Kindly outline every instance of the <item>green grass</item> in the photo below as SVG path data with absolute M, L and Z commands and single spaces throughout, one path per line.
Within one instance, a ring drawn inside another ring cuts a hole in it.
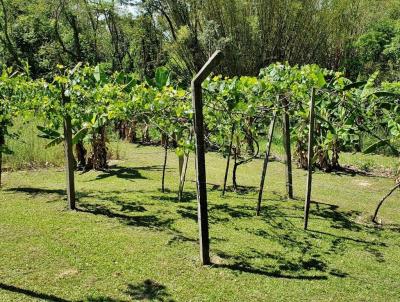
M 18 136 L 7 141 L 7 144 L 13 153 L 10 155 L 4 155 L 4 169 L 13 171 L 38 169 L 52 167 L 62 167 L 64 164 L 64 152 L 62 144 L 48 148 L 45 147 L 49 142 L 49 140 L 38 137 L 37 125 L 43 125 L 38 121 L 34 121 L 24 124 L 17 120 L 14 126 L 11 130 L 12 133 L 18 134 Z M 118 159 L 124 156 L 124 150 L 114 133 L 110 133 L 110 143 L 108 144 L 109 156 L 113 159 Z M 91 146 L 86 146 L 89 151 Z
M 10 131 L 19 135 L 16 139 L 8 139 L 7 144 L 14 154 L 4 156 L 4 168 L 8 170 L 13 170 L 13 171 L 25 169 L 35 169 L 45 167 L 58 167 L 63 165 L 64 158 L 62 145 L 49 148 L 44 148 L 49 141 L 38 137 L 38 131 L 36 127 L 41 124 L 36 121 L 24 124 L 18 120 Z
M 381 173 L 387 175 L 396 175 L 400 163 L 398 158 L 391 156 L 378 155 L 374 154 L 350 153 L 346 153 L 344 152 L 340 154 L 340 161 L 341 165 L 346 165 L 353 166 L 363 171 L 377 173 Z
M 26 172 L 7 172 L 4 178 L 5 185 L 0 194 L 0 301 L 278 301 L 399 301 L 400 233 L 399 191 L 385 204 L 380 215 L 386 227 L 378 228 L 366 223 L 379 199 L 393 186 L 392 180 L 384 178 L 316 173 L 310 219 L 310 231 L 302 231 L 302 212 L 305 182 L 305 171 L 294 170 L 294 189 L 297 200 L 287 202 L 284 196 L 284 166 L 276 162 L 271 163 L 268 173 L 262 215 L 255 218 L 256 192 L 251 188 L 258 185 L 262 161 L 258 160 L 238 169 L 238 182 L 247 188 L 247 193 L 228 192 L 226 197 L 221 197 L 219 185 L 223 178 L 224 159 L 215 154 L 207 154 L 212 266 L 200 267 L 199 257 L 193 161 L 189 164 L 188 179 L 184 201 L 178 202 L 176 197 L 177 181 L 177 157 L 170 153 L 166 184 L 170 192 L 163 195 L 159 190 L 163 155 L 161 147 L 139 147 L 123 144 L 120 149 L 126 157 L 123 161 L 112 162 L 116 165 L 108 173 L 92 172 L 76 176 L 79 212 L 66 211 L 64 171 L 56 168 Z

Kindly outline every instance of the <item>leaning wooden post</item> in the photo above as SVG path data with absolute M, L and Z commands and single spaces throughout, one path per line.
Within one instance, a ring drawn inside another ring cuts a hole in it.
M 68 207 L 71 211 L 76 209 L 75 196 L 74 167 L 73 145 L 72 140 L 72 133 L 71 118 L 67 112 L 64 118 L 64 135 L 65 157 L 66 178 L 67 182 L 67 191 Z M 64 89 L 62 89 L 62 101 L 64 106 L 70 101 L 65 95 Z
M 306 231 L 308 227 L 308 223 L 310 204 L 311 200 L 312 182 L 312 174 L 313 158 L 314 154 L 313 150 L 314 144 L 314 138 L 315 116 L 315 88 L 312 88 L 311 93 L 310 107 L 309 120 L 309 127 L 308 150 L 308 173 L 307 180 L 306 195 L 304 211 L 304 228 Z
M 225 172 L 224 179 L 223 187 L 222 196 L 224 196 L 226 191 L 227 179 L 229 171 L 230 164 L 230 160 L 232 151 L 233 142 L 235 130 L 235 124 L 233 124 L 232 127 L 231 131 L 230 142 L 229 146 L 228 155 L 227 159 Z
M 268 140 L 264 162 L 259 190 L 257 207 L 256 211 L 256 215 L 259 216 L 261 208 L 261 205 L 264 187 L 266 172 L 267 172 L 267 168 L 269 161 L 270 153 L 273 137 L 274 130 L 276 121 L 276 111 L 274 111 L 272 119 L 269 130 Z
M 192 89 L 192 99 L 194 111 L 194 127 L 195 133 L 196 155 L 195 161 L 196 165 L 197 194 L 198 208 L 199 239 L 200 245 L 200 256 L 202 264 L 205 265 L 210 264 L 209 247 L 208 213 L 207 202 L 206 176 L 205 153 L 204 126 L 202 92 L 202 83 L 218 64 L 222 58 L 222 52 L 216 51 L 208 61 L 194 78 L 191 83 Z
M 285 151 L 286 179 L 286 187 L 287 195 L 289 199 L 293 199 L 293 192 L 292 169 L 292 165 L 291 148 L 290 129 L 289 106 L 288 101 L 285 97 L 281 97 L 281 100 L 283 108 L 283 142 Z

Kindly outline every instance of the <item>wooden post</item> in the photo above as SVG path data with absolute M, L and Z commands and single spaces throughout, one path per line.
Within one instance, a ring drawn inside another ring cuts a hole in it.
M 228 172 L 229 174 L 230 161 L 232 150 L 233 141 L 235 129 L 235 124 L 232 125 L 230 140 L 230 143 L 228 153 L 224 178 L 223 188 L 222 195 L 223 196 L 225 195 L 227 182 Z
M 313 158 L 314 154 L 313 150 L 314 144 L 314 138 L 315 116 L 315 88 L 312 88 L 311 93 L 310 107 L 309 120 L 309 128 L 308 151 L 308 171 L 307 180 L 306 195 L 304 211 L 304 228 L 306 231 L 308 227 L 308 223 L 310 204 L 311 200 L 312 182 L 312 174 Z
M 273 114 L 273 115 L 269 130 L 268 140 L 264 162 L 259 190 L 257 207 L 256 211 L 256 215 L 259 216 L 261 208 L 261 205 L 264 187 L 266 172 L 267 172 L 267 168 L 269 161 L 270 153 L 273 137 L 274 130 L 276 121 L 276 110 Z
M 210 264 L 209 247 L 208 211 L 207 204 L 206 174 L 205 155 L 204 123 L 203 112 L 202 89 L 201 84 L 218 64 L 222 58 L 222 52 L 216 51 L 208 61 L 194 78 L 191 83 L 192 89 L 192 99 L 194 111 L 194 123 L 196 152 L 196 170 L 197 190 L 198 212 L 199 235 L 200 249 L 200 256 L 202 264 L 206 265 Z
M 72 140 L 72 133 L 71 118 L 67 113 L 64 119 L 64 135 L 65 157 L 66 178 L 67 182 L 67 193 L 68 207 L 71 211 L 76 209 L 75 196 L 74 167 L 73 147 Z M 69 102 L 68 98 L 64 95 L 64 89 L 62 89 L 62 99 L 63 105 Z
M 3 149 L 5 146 L 5 133 L 4 135 L 5 129 L 4 131 L 5 126 L 3 126 L 0 122 L 0 190 L 2 187 L 2 165 Z
M 292 170 L 292 166 L 291 147 L 290 130 L 289 105 L 286 97 L 282 97 L 281 100 L 283 108 L 283 141 L 285 152 L 285 162 L 286 168 L 285 172 L 286 176 L 286 187 L 287 195 L 289 199 L 293 199 L 293 191 Z
M 165 139 L 164 152 L 164 160 L 162 174 L 162 182 L 161 189 L 162 193 L 165 193 L 165 177 L 167 161 L 168 153 L 168 145 L 169 141 L 168 139 L 168 135 L 164 135 Z

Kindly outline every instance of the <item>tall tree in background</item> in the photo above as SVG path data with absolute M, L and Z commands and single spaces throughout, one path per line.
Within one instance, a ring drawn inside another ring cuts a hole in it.
M 353 79 L 379 68 L 387 78 L 396 78 L 399 59 L 399 33 L 400 0 L 248 0 L 244 1 L 228 0 L 11 0 L 0 0 L 0 64 L 21 66 L 25 60 L 31 66 L 33 76 L 41 76 L 53 73 L 57 64 L 72 66 L 80 61 L 94 65 L 100 63 L 106 64 L 114 70 L 134 70 L 142 76 L 153 77 L 155 68 L 165 65 L 186 85 L 194 73 L 200 68 L 215 49 L 223 49 L 226 58 L 218 71 L 228 75 L 258 75 L 259 69 L 277 61 L 287 61 L 291 64 L 316 63 L 327 68 L 345 70 Z

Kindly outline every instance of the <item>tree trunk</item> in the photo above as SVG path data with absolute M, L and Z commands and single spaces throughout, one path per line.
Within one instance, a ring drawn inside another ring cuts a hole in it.
M 86 169 L 86 160 L 87 150 L 86 150 L 82 141 L 81 141 L 77 143 L 75 147 L 76 151 L 77 159 L 77 169 L 78 171 L 82 171 Z
M 332 166 L 331 162 L 329 158 L 329 154 L 327 150 L 323 150 L 322 147 L 318 146 L 316 149 L 316 166 L 320 169 L 326 172 L 330 172 L 332 170 Z
M 120 140 L 125 140 L 126 138 L 126 122 L 122 121 L 117 121 L 115 126 L 115 130 L 119 133 L 118 134 Z
M 106 128 L 107 127 L 103 126 L 99 129 L 99 131 L 93 135 L 91 160 L 92 168 L 96 170 L 103 170 L 108 168 L 107 157 L 106 135 Z
M 303 141 L 298 140 L 296 143 L 296 149 L 297 165 L 298 167 L 303 169 L 306 170 L 307 168 L 307 154 L 305 142 Z
M 244 128 L 246 143 L 247 141 L 247 150 L 249 155 L 252 156 L 253 156 L 255 152 L 253 135 L 251 130 L 251 126 L 253 123 L 253 119 L 249 119 L 248 125 Z
M 129 126 L 126 127 L 127 132 L 128 132 L 126 136 L 129 142 L 131 143 L 135 143 L 137 141 L 136 130 L 136 124 L 137 124 L 135 120 L 132 120 L 129 125 Z
M 339 160 L 339 156 L 340 150 L 339 142 L 337 142 L 333 144 L 332 157 L 331 164 L 332 166 L 333 167 L 331 168 L 336 170 L 340 168 Z
M 147 125 L 146 123 L 143 129 L 142 136 L 142 143 L 145 144 L 150 142 L 149 127 L 148 123 Z

